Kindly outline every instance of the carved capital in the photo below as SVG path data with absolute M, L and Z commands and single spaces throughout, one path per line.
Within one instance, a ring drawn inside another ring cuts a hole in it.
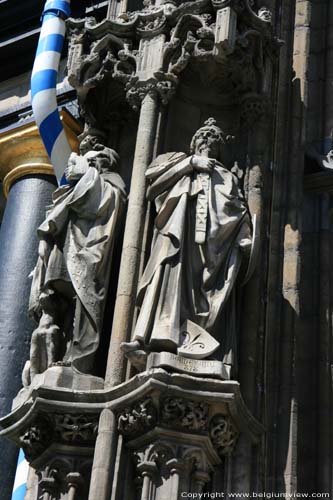
M 55 493 L 57 488 L 59 484 L 59 471 L 57 467 L 51 467 L 47 466 L 43 470 L 39 472 L 39 480 L 38 484 L 41 491 L 43 495 L 47 494 L 52 495 Z
M 77 498 L 83 498 L 82 494 L 87 491 L 92 462 L 92 458 L 82 458 L 74 453 L 72 448 L 70 454 L 63 455 L 61 451 L 53 449 L 52 458 L 48 456 L 45 461 L 37 467 L 37 473 L 39 478 L 38 485 L 38 498 L 50 498 L 61 498 L 65 492 L 67 498 Z
M 134 460 L 135 458 L 137 468 L 141 475 L 143 473 L 150 475 L 155 474 L 160 468 L 164 466 L 176 457 L 176 449 L 171 446 L 166 444 L 162 442 L 157 442 L 149 445 L 142 450 L 133 453 Z
M 158 73 L 154 77 L 146 81 L 141 81 L 136 77 L 132 77 L 125 87 L 127 101 L 134 110 L 138 110 L 141 106 L 143 100 L 147 94 L 155 99 L 159 99 L 163 105 L 166 105 L 174 94 L 176 89 L 177 79 L 174 75 Z

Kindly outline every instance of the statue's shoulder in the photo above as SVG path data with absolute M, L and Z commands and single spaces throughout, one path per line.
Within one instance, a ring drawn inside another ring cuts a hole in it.
M 151 167 L 159 165 L 163 163 L 169 162 L 176 163 L 183 160 L 187 155 L 183 152 L 168 152 L 158 155 L 153 161 L 150 166 Z
M 146 172 L 146 178 L 153 178 L 161 174 L 183 160 L 187 157 L 186 153 L 180 152 L 168 152 L 157 156 L 149 166 Z
M 126 190 L 126 186 L 124 181 L 118 172 L 107 172 L 103 174 L 102 173 L 102 178 L 106 181 L 113 185 L 114 187 L 118 188 L 121 193 L 122 194 L 126 197 L 127 195 Z

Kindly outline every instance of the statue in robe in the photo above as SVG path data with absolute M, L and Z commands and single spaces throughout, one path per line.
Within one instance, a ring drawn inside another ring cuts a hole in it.
M 146 173 L 148 183 L 147 198 L 155 204 L 156 210 L 155 226 L 150 256 L 140 282 L 137 299 L 140 310 L 131 342 L 122 344 L 122 349 L 130 359 L 133 352 L 156 352 L 167 351 L 198 359 L 218 359 L 230 367 L 235 363 L 236 340 L 235 335 L 235 305 L 234 294 L 237 281 L 246 275 L 250 258 L 252 242 L 252 222 L 237 176 L 220 162 L 227 138 L 211 117 L 195 134 L 191 143 L 191 156 L 184 153 L 168 153 L 160 156 L 151 164 Z
M 32 336 L 30 358 L 23 374 L 24 384 L 28 386 L 34 375 L 42 372 L 55 363 L 74 366 L 80 372 L 87 373 L 91 372 L 94 355 L 98 347 L 102 326 L 104 308 L 108 287 L 113 247 L 126 199 L 125 186 L 117 171 L 119 158 L 116 152 L 99 143 L 96 137 L 87 136 L 80 145 L 80 155 L 72 153 L 64 174 L 69 184 L 61 186 L 54 192 L 53 203 L 47 211 L 46 218 L 38 229 L 39 243 L 39 256 L 33 275 L 29 309 L 30 315 L 39 323 Z

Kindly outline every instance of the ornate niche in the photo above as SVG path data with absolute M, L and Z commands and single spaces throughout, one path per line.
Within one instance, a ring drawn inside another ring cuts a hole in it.
M 114 84 L 119 81 L 132 107 L 136 108 L 143 93 L 154 90 L 160 95 L 162 102 L 166 103 L 173 93 L 181 74 L 184 85 L 195 84 L 200 88 L 209 88 L 211 95 L 226 102 L 234 101 L 247 94 L 262 96 L 269 95 L 272 68 L 280 43 L 273 34 L 270 11 L 262 8 L 256 14 L 247 0 L 198 0 L 184 3 L 164 2 L 161 6 L 149 1 L 141 11 L 123 14 L 116 20 L 106 20 L 97 24 L 93 18 L 68 21 L 70 41 L 68 65 L 69 82 L 76 88 L 84 109 L 87 104 L 89 91 L 106 83 L 115 101 L 122 91 Z

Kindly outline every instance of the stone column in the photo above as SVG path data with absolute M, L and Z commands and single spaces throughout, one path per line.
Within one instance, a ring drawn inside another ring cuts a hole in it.
M 155 140 L 155 134 L 158 112 L 158 105 L 157 94 L 153 91 L 148 91 L 143 99 L 140 114 L 132 174 L 131 190 L 129 198 L 127 216 L 118 285 L 117 297 L 115 306 L 107 369 L 105 380 L 106 385 L 114 386 L 122 382 L 124 373 L 124 357 L 120 347 L 121 343 L 129 340 L 132 327 L 133 314 L 135 303 L 137 282 L 141 251 L 141 245 L 145 219 L 146 207 L 145 195 L 146 191 L 145 171 L 152 159 Z
M 149 90 L 143 98 L 140 115 L 132 174 L 131 189 L 128 204 L 127 216 L 118 284 L 117 296 L 114 313 L 105 384 L 113 387 L 122 382 L 124 375 L 124 357 L 119 344 L 128 340 L 131 332 L 135 302 L 136 288 L 141 256 L 141 247 L 145 223 L 146 207 L 145 195 L 146 191 L 145 170 L 152 159 L 155 141 L 155 132 L 158 114 L 158 100 L 156 92 Z M 95 453 L 89 496 L 90 500 L 95 499 L 97 494 L 100 500 L 108 500 L 111 489 L 111 478 L 117 446 L 118 438 L 117 430 L 114 425 L 113 418 L 108 418 L 106 414 L 101 421 L 105 421 L 105 425 L 100 428 L 97 441 L 103 438 L 103 447 Z
M 38 130 L 34 123 L 29 123 L 0 134 L 0 172 L 7 201 L 0 233 L 0 364 L 1 368 L 0 391 L 0 417 L 10 412 L 12 401 L 21 387 L 21 375 L 24 364 L 28 357 L 30 338 L 34 325 L 28 317 L 28 305 L 31 282 L 29 276 L 36 262 L 38 242 L 36 230 L 45 215 L 45 206 L 50 204 L 56 181 L 47 154 L 39 137 Z M 15 473 L 18 448 L 1 438 L 1 450 L 3 459 L 0 465 L 0 487 L 2 500 L 10 498 Z

